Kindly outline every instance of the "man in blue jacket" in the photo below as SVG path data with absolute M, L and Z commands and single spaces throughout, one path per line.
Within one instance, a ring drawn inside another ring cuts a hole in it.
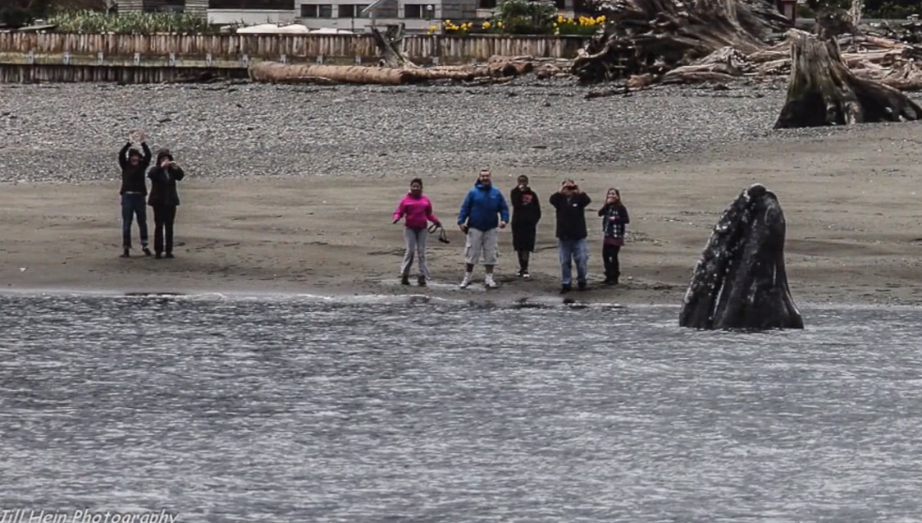
M 491 185 L 491 171 L 482 169 L 474 186 L 468 193 L 461 206 L 458 219 L 459 229 L 466 234 L 465 256 L 466 270 L 460 287 L 465 288 L 470 285 L 474 266 L 482 255 L 485 271 L 485 287 L 495 288 L 496 284 L 493 278 L 493 269 L 497 262 L 498 252 L 498 228 L 504 228 L 509 220 L 509 210 L 502 192 Z

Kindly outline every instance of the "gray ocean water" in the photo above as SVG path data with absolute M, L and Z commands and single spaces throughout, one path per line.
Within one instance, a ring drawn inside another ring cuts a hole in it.
M 0 508 L 170 510 L 188 522 L 500 522 L 669 522 L 918 521 L 922 513 L 922 367 L 919 309 L 802 309 L 809 327 L 803 332 L 751 334 L 696 332 L 676 327 L 677 308 L 522 308 L 443 302 L 334 302 L 325 300 L 201 297 L 10 296 L 0 296 Z

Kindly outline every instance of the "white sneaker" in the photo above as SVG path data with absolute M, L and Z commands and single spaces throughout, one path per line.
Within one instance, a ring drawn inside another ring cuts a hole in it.
M 529 273 L 526 272 L 522 274 L 522 277 L 527 280 L 528 279 L 530 279 L 530 277 Z
M 472 278 L 470 277 L 472 276 L 465 275 L 462 281 L 459 286 L 459 287 L 463 289 L 468 287 L 471 283 Z
M 486 288 L 495 288 L 498 286 L 495 282 L 492 277 L 487 277 L 484 284 Z

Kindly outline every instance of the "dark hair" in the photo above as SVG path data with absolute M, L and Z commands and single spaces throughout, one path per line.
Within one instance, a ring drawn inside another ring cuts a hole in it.
M 617 188 L 613 187 L 610 187 L 606 192 L 606 200 L 607 198 L 607 194 L 613 191 L 618 197 L 618 203 L 619 205 L 623 205 L 623 200 L 622 202 L 620 192 Z
M 525 183 L 528 183 L 529 181 L 528 176 L 527 176 L 523 174 L 518 176 L 517 181 L 523 181 L 523 179 Z
M 159 166 L 160 162 L 165 158 L 167 158 L 171 161 L 175 160 L 174 159 L 169 149 L 165 148 L 161 148 L 157 154 L 157 165 Z
M 137 149 L 135 148 L 131 148 L 128 152 L 128 158 L 135 157 L 141 158 L 142 156 L 141 152 Z
M 419 184 L 419 185 L 422 190 L 423 186 L 423 183 L 421 179 L 419 178 L 415 178 L 411 180 L 410 184 L 411 186 L 414 184 Z

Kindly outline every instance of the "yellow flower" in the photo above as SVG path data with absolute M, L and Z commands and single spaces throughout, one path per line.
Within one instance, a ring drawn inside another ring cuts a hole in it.
M 605 15 L 599 15 L 601 16 L 597 17 L 596 22 L 600 24 L 604 23 L 606 20 L 606 19 Z
M 562 15 L 558 15 L 557 20 L 558 23 L 564 23 L 565 19 Z
M 502 21 L 501 21 L 499 22 L 498 23 L 498 27 L 500 28 L 504 27 L 504 25 Z
M 483 29 L 488 30 L 491 26 L 490 22 L 489 21 L 485 21 L 482 25 Z
M 558 23 L 556 22 L 555 22 L 551 25 L 555 28 L 559 27 L 558 26 Z
M 437 26 L 433 25 L 429 27 L 429 31 L 432 32 L 434 32 L 438 30 Z

